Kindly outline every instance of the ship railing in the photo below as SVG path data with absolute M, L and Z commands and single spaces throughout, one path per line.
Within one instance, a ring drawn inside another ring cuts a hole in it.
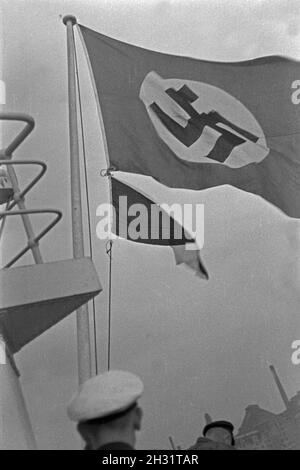
M 62 212 L 55 209 L 27 209 L 25 203 L 25 196 L 37 183 L 43 176 L 47 170 L 47 166 L 44 162 L 37 160 L 12 160 L 14 151 L 19 147 L 32 131 L 35 125 L 34 120 L 31 116 L 21 113 L 4 113 L 0 112 L 0 121 L 9 121 L 24 122 L 25 126 L 16 136 L 8 146 L 0 151 L 0 165 L 5 165 L 7 169 L 7 173 L 12 186 L 13 194 L 11 198 L 8 202 L 4 211 L 0 211 L 0 220 L 1 224 L 0 231 L 0 237 L 2 234 L 5 221 L 8 216 L 16 215 L 21 217 L 27 237 L 27 246 L 20 251 L 16 256 L 3 267 L 5 268 L 10 267 L 22 257 L 26 253 L 31 250 L 35 263 L 40 264 L 44 262 L 39 247 L 39 242 L 59 221 L 62 217 Z M 34 165 L 42 167 L 39 172 L 22 191 L 20 190 L 17 176 L 14 165 Z M 56 214 L 55 219 L 48 224 L 39 234 L 35 235 L 31 221 L 30 215 L 45 214 Z M 18 210 L 11 211 L 16 206 L 18 206 Z

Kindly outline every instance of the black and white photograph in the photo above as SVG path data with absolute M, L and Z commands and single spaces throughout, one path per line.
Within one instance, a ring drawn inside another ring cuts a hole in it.
M 267 451 L 300 450 L 300 2 L 296 0 L 0 0 L 0 450 L 97 450 L 97 464 L 126 466 L 180 464 L 201 465 L 201 450 Z

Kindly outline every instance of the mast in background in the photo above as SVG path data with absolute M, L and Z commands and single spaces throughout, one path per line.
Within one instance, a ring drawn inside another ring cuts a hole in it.
M 273 365 L 269 365 L 269 368 L 274 378 L 275 382 L 277 386 L 282 399 L 285 405 L 286 409 L 288 409 L 289 405 L 289 399 L 279 378 L 276 371 L 274 366 Z

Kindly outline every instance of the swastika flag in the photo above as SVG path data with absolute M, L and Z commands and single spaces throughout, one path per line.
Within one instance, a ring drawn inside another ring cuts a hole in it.
M 228 184 L 260 196 L 275 205 L 291 217 L 300 217 L 300 62 L 283 57 L 272 56 L 236 63 L 212 62 L 165 54 L 148 50 L 115 40 L 80 25 L 103 118 L 110 164 L 117 170 L 148 175 L 170 187 L 185 188 L 197 190 Z
M 162 246 L 170 246 L 173 250 L 176 264 L 184 264 L 193 270 L 199 278 L 208 280 L 209 276 L 204 264 L 200 256 L 200 251 L 196 241 L 177 221 L 155 202 L 150 199 L 140 191 L 112 176 L 111 181 L 112 202 L 114 209 L 114 213 L 112 230 L 114 234 L 120 237 L 134 242 Z M 127 207 L 136 208 L 135 214 L 128 214 Z

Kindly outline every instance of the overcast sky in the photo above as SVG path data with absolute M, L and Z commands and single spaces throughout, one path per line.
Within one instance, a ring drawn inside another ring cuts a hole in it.
M 178 201 L 205 203 L 205 242 L 202 255 L 210 274 L 210 282 L 201 281 L 183 267 L 176 267 L 171 249 L 140 246 L 124 241 L 115 241 L 113 262 L 112 335 L 112 367 L 125 369 L 138 373 L 145 383 L 143 428 L 138 441 L 138 448 L 169 448 L 168 435 L 184 447 L 193 443 L 204 425 L 204 413 L 208 412 L 216 419 L 231 419 L 237 428 L 241 423 L 246 405 L 256 403 L 275 412 L 281 411 L 283 406 L 267 366 L 268 361 L 275 365 L 290 397 L 300 389 L 299 368 L 291 363 L 291 343 L 300 337 L 299 304 L 299 223 L 255 196 L 227 187 L 198 192 L 169 190 L 142 177 L 131 175 L 126 179 L 145 192 L 167 202 Z M 176 1 L 132 0 L 86 1 L 2 0 L 4 50 L 2 78 L 6 81 L 7 103 L 1 109 L 30 113 L 36 120 L 36 130 L 15 155 L 19 158 L 40 158 L 48 164 L 48 173 L 26 201 L 29 207 L 51 207 L 63 210 L 64 219 L 40 244 L 46 262 L 72 257 L 68 141 L 66 37 L 60 15 L 74 14 L 79 22 L 106 35 L 154 50 L 212 60 L 237 61 L 270 54 L 282 54 L 300 59 L 300 5 L 298 1 L 254 0 L 180 0 Z M 78 448 L 78 441 L 74 428 L 66 416 L 66 405 L 77 386 L 75 313 L 23 349 L 17 356 L 23 388 L 39 448 L 46 449 Z M 107 291 L 108 263 L 104 242 L 95 239 L 96 207 L 109 199 L 107 182 L 98 175 L 105 163 L 96 107 L 86 62 L 77 36 L 91 203 L 94 259 L 104 291 L 97 298 L 98 359 L 101 371 L 105 371 L 107 360 Z M 21 223 L 9 219 L 3 243 L 3 254 L 7 258 L 26 241 Z M 7 142 L 17 129 L 9 124 L 3 131 Z M 27 170 L 19 177 L 23 184 L 33 173 Z M 46 221 L 36 218 L 37 229 Z M 20 264 L 32 262 L 29 254 Z

